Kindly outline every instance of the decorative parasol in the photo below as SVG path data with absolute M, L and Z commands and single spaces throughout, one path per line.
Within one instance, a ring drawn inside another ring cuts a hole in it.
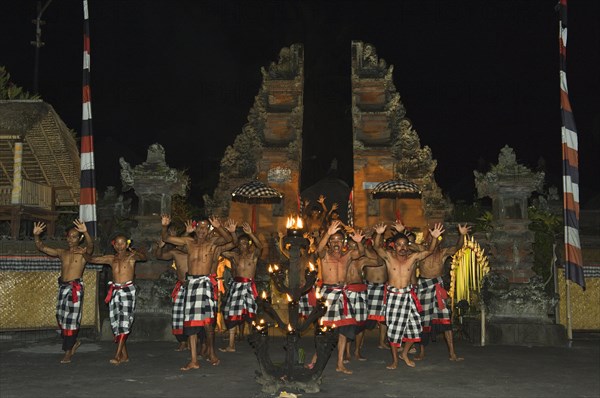
M 283 194 L 273 188 L 268 186 L 260 181 L 255 180 L 240 185 L 232 191 L 231 196 L 233 202 L 247 203 L 252 205 L 252 230 L 255 231 L 255 204 L 275 204 L 280 203 L 283 197 Z
M 389 198 L 395 199 L 400 198 L 421 198 L 422 192 L 418 185 L 406 180 L 389 180 L 377 184 L 371 193 L 374 199 Z
M 382 199 L 386 198 L 393 199 L 411 198 L 420 199 L 422 196 L 422 192 L 418 185 L 406 180 L 387 180 L 376 185 L 371 194 L 374 199 Z M 396 208 L 396 204 L 394 201 L 394 207 L 397 220 L 401 220 L 400 210 Z

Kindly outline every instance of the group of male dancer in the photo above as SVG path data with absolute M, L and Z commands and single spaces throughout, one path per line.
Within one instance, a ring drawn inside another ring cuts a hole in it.
M 353 373 L 345 365 L 349 359 L 349 342 L 355 340 L 355 357 L 361 361 L 360 349 L 365 328 L 371 328 L 379 323 L 391 348 L 392 362 L 387 369 L 397 369 L 399 358 L 398 349 L 403 346 L 400 357 L 409 367 L 416 365 L 407 355 L 415 342 L 421 342 L 420 353 L 414 359 L 423 359 L 425 346 L 431 333 L 444 332 L 451 360 L 461 360 L 454 351 L 450 311 L 446 306 L 442 279 L 444 260 L 455 248 L 438 249 L 438 243 L 445 229 L 439 223 L 429 230 L 430 242 L 425 248 L 417 245 L 400 222 L 393 223 L 392 228 L 396 233 L 384 243 L 383 239 L 387 226 L 383 223 L 375 224 L 368 240 L 361 230 L 347 227 L 338 220 L 332 218 L 321 234 L 306 234 L 312 244 L 304 250 L 304 258 L 310 258 L 309 253 L 314 250 L 319 271 L 319 282 L 301 301 L 299 308 L 302 315 L 308 315 L 316 303 L 308 297 L 315 293 L 325 301 L 327 310 L 321 320 L 322 325 L 334 327 L 339 332 L 336 371 L 348 374 Z M 157 259 L 173 260 L 176 267 L 177 281 L 173 294 L 173 333 L 180 343 L 179 350 L 189 348 L 192 358 L 181 370 L 199 369 L 198 344 L 200 337 L 201 353 L 212 365 L 219 365 L 220 361 L 215 352 L 215 321 L 218 310 L 217 265 L 224 258 L 230 261 L 234 278 L 228 287 L 222 310 L 228 330 L 256 318 L 257 309 L 254 277 L 263 246 L 247 223 L 242 224 L 243 234 L 238 236 L 236 222 L 230 219 L 223 223 L 216 217 L 185 223 L 185 234 L 177 236 L 169 215 L 163 215 L 161 238 L 154 253 Z M 80 323 L 83 294 L 82 275 L 86 262 L 110 265 L 114 274 L 107 298 L 117 350 L 110 362 L 116 365 L 129 361 L 126 344 L 131 327 L 135 305 L 134 267 L 136 262 L 146 260 L 145 252 L 133 250 L 125 236 L 119 235 L 111 242 L 116 254 L 92 257 L 93 243 L 83 223 L 77 219 L 67 234 L 68 249 L 53 249 L 44 245 L 39 238 L 45 227 L 44 223 L 35 223 L 33 232 L 38 249 L 49 255 L 59 257 L 62 263 L 57 310 L 57 319 L 62 331 L 65 356 L 61 362 L 69 363 L 79 344 L 76 338 Z M 229 345 L 220 351 L 228 352 L 235 351 L 234 334 L 230 332 Z M 458 224 L 461 237 L 469 232 L 469 227 Z M 386 342 L 382 335 L 379 347 L 384 347 Z M 315 249 L 313 236 L 319 239 Z M 85 239 L 85 246 L 80 247 L 80 242 Z

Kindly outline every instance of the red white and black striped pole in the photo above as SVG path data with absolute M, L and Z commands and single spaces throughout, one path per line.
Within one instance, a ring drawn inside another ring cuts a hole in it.
M 83 65 L 82 98 L 83 103 L 82 112 L 81 147 L 80 151 L 81 161 L 80 196 L 80 206 L 79 215 L 81 220 L 85 222 L 90 235 L 95 238 L 97 234 L 96 209 L 96 192 L 95 175 L 94 152 L 92 125 L 91 92 L 90 85 L 90 44 L 89 25 L 88 0 L 83 0 L 83 13 L 84 17 L 83 30 Z

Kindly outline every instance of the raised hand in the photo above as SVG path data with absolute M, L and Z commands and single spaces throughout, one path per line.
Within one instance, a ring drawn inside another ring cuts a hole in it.
M 166 226 L 170 225 L 171 221 L 171 219 L 170 215 L 166 214 L 163 214 L 161 217 L 161 224 L 162 226 Z
M 458 224 L 458 229 L 461 235 L 466 235 L 470 232 L 472 227 L 467 224 L 461 225 L 462 224 Z
M 377 234 L 383 234 L 385 231 L 387 227 L 382 221 L 374 226 L 374 229 Z
M 253 233 L 252 232 L 252 229 L 248 222 L 244 222 L 242 225 L 242 226 L 244 233 L 249 234 Z
M 436 223 L 433 229 L 429 229 L 429 231 L 431 235 L 434 239 L 436 239 L 443 234 L 444 231 L 443 224 L 439 223 Z
M 232 219 L 229 219 L 225 221 L 224 225 L 223 225 L 226 230 L 232 234 L 235 233 L 236 227 L 237 227 L 237 223 L 236 221 Z
M 406 230 L 406 228 L 400 220 L 396 220 L 396 221 L 392 226 L 397 232 L 402 233 Z
M 79 219 L 77 219 L 73 221 L 73 225 L 74 224 L 77 231 L 81 233 L 83 233 L 87 232 L 87 228 L 86 224 Z
M 354 230 L 354 232 L 355 233 L 351 234 L 351 238 L 356 242 L 358 243 L 362 241 L 364 237 L 362 230 Z
M 332 211 L 338 209 L 339 206 L 337 202 L 334 202 L 331 207 L 331 209 Z
M 46 228 L 46 224 L 42 222 L 36 222 L 35 224 L 34 222 L 33 234 L 37 236 L 39 236 Z
M 213 227 L 217 229 L 221 227 L 222 226 L 221 223 L 220 219 L 216 216 L 211 216 L 213 217 L 209 217 L 209 221 Z
M 327 198 L 322 195 L 320 195 L 317 201 L 318 203 L 322 204 L 326 201 L 324 200 Z
M 334 221 L 333 220 L 327 231 L 328 235 L 332 235 L 339 231 L 341 227 L 340 226 L 341 222 L 337 220 Z
M 195 230 L 195 226 L 193 220 L 189 219 L 191 220 L 187 220 L 184 225 L 185 225 L 185 230 L 187 234 L 190 234 L 194 232 Z

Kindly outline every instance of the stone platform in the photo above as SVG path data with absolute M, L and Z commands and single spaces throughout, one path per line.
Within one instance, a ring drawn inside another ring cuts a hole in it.
M 566 346 L 568 341 L 566 331 L 563 325 L 547 323 L 525 322 L 524 320 L 515 318 L 508 318 L 500 320 L 488 321 L 485 326 L 486 328 L 485 345 L 492 345 L 535 346 L 552 346 L 557 347 Z M 463 321 L 463 333 L 473 344 L 480 344 L 481 340 L 481 320 L 474 318 L 465 318 Z

